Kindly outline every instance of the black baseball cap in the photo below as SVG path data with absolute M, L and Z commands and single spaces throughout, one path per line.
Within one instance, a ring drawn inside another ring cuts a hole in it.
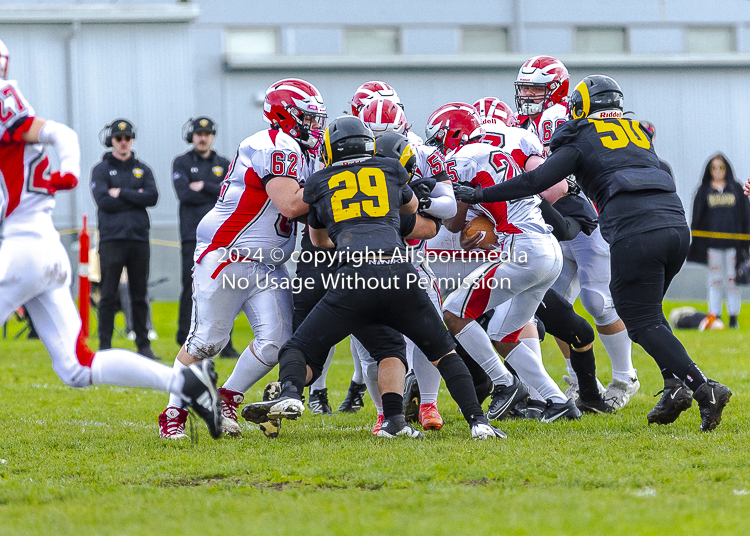
M 115 119 L 111 124 L 111 137 L 122 136 L 128 136 L 135 139 L 135 128 L 131 122 L 125 119 Z
M 206 116 L 203 116 L 193 119 L 191 123 L 192 132 L 208 132 L 214 134 L 216 133 L 216 126 L 214 121 L 210 118 Z

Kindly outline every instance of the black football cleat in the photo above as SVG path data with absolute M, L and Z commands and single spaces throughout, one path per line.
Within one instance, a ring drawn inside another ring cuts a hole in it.
M 701 418 L 701 423 L 700 430 L 706 432 L 714 430 L 721 421 L 723 408 L 727 405 L 732 394 L 729 388 L 718 382 L 709 379 L 708 381 L 696 389 L 693 398 L 698 402 Z
M 546 401 L 535 400 L 533 399 L 529 399 L 526 404 L 524 415 L 524 419 L 535 420 L 542 420 L 547 407 Z
M 514 407 L 527 399 L 529 395 L 529 391 L 526 385 L 520 379 L 513 377 L 514 382 L 510 386 L 495 385 L 492 394 L 492 398 L 486 416 L 490 420 L 501 420 L 505 418 L 510 411 Z
M 585 400 L 579 396 L 575 402 L 576 407 L 583 413 L 600 414 L 606 414 L 613 413 L 616 411 L 614 407 L 610 405 L 600 396 L 598 398 L 591 400 Z
M 547 401 L 547 406 L 541 419 L 542 422 L 549 423 L 562 418 L 573 420 L 581 418 L 581 412 L 572 400 L 568 399 L 565 403 Z
M 353 413 L 358 411 L 364 407 L 364 395 L 367 390 L 366 385 L 353 382 L 351 382 L 346 397 L 338 409 L 338 412 Z
M 689 389 L 685 383 L 676 378 L 664 379 L 664 389 L 655 395 L 663 394 L 653 409 L 648 413 L 647 418 L 649 424 L 669 424 L 675 421 L 681 413 L 691 407 L 693 399 Z
M 412 370 L 405 376 L 405 384 L 403 398 L 404 408 L 404 414 L 406 421 L 410 423 L 414 422 L 418 422 L 419 418 L 420 400 L 421 401 L 418 383 L 414 371 Z
M 311 391 L 308 400 L 308 404 L 311 414 L 316 415 L 330 415 L 334 412 L 332 412 L 328 398 L 328 388 L 323 388 L 323 389 Z
M 221 436 L 222 430 L 221 400 L 216 384 L 218 377 L 215 371 L 213 362 L 209 360 L 191 364 L 181 371 L 184 377 L 184 384 L 180 396 L 198 416 L 206 422 L 211 437 L 217 439 Z

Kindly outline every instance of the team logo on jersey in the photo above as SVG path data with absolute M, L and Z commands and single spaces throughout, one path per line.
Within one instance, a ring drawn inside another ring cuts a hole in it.
M 215 176 L 216 176 L 220 177 L 224 175 L 224 168 L 220 166 L 215 166 L 211 169 Z
M 134 168 L 133 170 L 133 174 L 135 177 L 140 179 L 144 174 L 144 170 L 141 168 Z
M 192 167 L 190 171 L 192 172 L 190 173 L 198 173 L 199 169 L 196 167 Z

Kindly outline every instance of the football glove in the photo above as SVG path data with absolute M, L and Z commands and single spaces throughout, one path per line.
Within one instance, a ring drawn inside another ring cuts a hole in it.
M 474 186 L 472 183 L 455 183 L 453 186 L 455 196 L 457 200 L 468 204 L 478 204 L 483 202 L 483 192 L 481 186 Z
M 63 190 L 73 190 L 78 184 L 78 178 L 74 175 L 70 173 L 61 173 L 58 170 L 50 175 L 50 193 L 54 193 Z

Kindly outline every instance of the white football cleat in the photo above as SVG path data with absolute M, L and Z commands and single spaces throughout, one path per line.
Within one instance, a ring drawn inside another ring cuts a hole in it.
M 496 427 L 495 427 L 488 423 L 476 423 L 471 426 L 471 437 L 475 440 L 484 440 L 494 438 L 499 438 L 504 439 L 508 437 L 503 431 Z
M 636 394 L 640 388 L 640 383 L 637 377 L 636 377 L 627 382 L 613 379 L 613 380 L 608 386 L 604 395 L 605 402 L 617 409 L 622 409 L 632 398 Z

